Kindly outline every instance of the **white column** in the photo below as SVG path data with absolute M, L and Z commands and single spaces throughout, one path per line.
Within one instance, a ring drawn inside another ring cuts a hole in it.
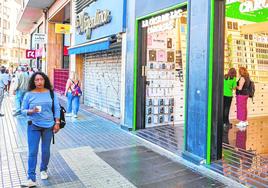
M 123 33 L 122 36 L 122 40 L 121 63 L 121 96 L 120 103 L 121 119 L 121 124 L 124 124 L 125 112 L 125 81 L 126 77 L 125 76 L 126 60 L 127 50 L 127 40 L 126 33 Z
M 71 11 L 71 21 L 70 19 L 71 25 L 71 39 L 70 43 L 72 47 L 73 46 L 75 45 L 75 20 L 76 16 L 75 11 L 75 1 L 73 0 L 71 0 L 70 4 L 71 8 L 70 7 Z M 76 55 L 70 55 L 70 59 L 69 63 L 70 61 L 69 69 L 70 71 L 74 71 L 75 73 L 76 67 Z

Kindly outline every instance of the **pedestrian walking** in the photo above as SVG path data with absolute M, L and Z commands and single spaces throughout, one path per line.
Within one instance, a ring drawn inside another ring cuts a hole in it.
M 237 111 L 237 118 L 239 121 L 238 125 L 237 123 L 236 125 L 240 127 L 244 127 L 248 125 L 247 116 L 247 101 L 249 96 L 248 91 L 248 89 L 250 85 L 250 81 L 249 74 L 246 68 L 244 67 L 240 67 L 239 70 L 239 75 L 240 77 L 237 83 L 236 93 Z
M 77 118 L 78 113 L 80 104 L 80 98 L 82 94 L 81 88 L 81 84 L 76 73 L 74 72 L 70 72 L 70 76 L 68 80 L 67 80 L 65 92 L 65 96 L 67 97 L 67 111 L 66 116 L 72 116 L 75 118 Z
M 16 109 L 14 114 L 12 115 L 16 116 L 21 114 L 21 106 L 23 98 L 26 92 L 28 87 L 29 79 L 30 78 L 26 71 L 27 70 L 23 67 L 19 67 L 14 81 L 14 85 L 13 89 L 14 89 L 13 93 L 15 96 L 15 103 Z
M 0 117 L 4 116 L 3 112 L 2 111 L 2 104 L 4 97 L 4 91 L 6 87 L 8 84 L 8 80 L 5 74 L 5 67 L 2 66 L 0 72 Z
M 8 69 L 7 68 L 5 72 L 8 82 L 8 83 L 6 87 L 6 91 L 9 95 L 11 82 L 12 79 L 11 74 L 10 74 Z
M 224 127 L 230 127 L 231 129 L 231 124 L 229 120 L 229 114 L 232 101 L 233 95 L 233 90 L 235 90 L 237 86 L 236 79 L 236 77 L 237 73 L 235 68 L 230 68 L 228 72 L 224 77 L 224 104 L 223 117 L 223 121 Z
M 28 91 L 25 96 L 23 100 L 22 109 L 22 113 L 28 117 L 27 137 L 28 141 L 28 149 L 29 153 L 28 158 L 28 176 L 27 187 L 36 186 L 36 170 L 38 151 L 39 143 L 41 139 L 41 151 L 42 153 L 40 170 L 41 174 L 41 179 L 44 180 L 48 178 L 47 170 L 50 157 L 50 149 L 51 141 L 53 134 L 58 132 L 60 128 L 59 126 L 60 122 L 60 111 L 59 100 L 54 92 L 54 112 L 53 114 L 52 107 L 53 102 L 51 96 L 52 87 L 49 78 L 44 73 L 40 72 L 36 72 L 31 76 L 29 83 Z

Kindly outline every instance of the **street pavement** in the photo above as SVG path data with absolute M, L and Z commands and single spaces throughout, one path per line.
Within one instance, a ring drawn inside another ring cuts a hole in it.
M 70 187 L 115 188 L 119 187 L 126 188 L 138 187 L 145 188 L 204 187 L 227 187 L 226 184 L 205 176 L 198 172 L 176 161 L 164 154 L 164 150 L 158 150 L 153 146 L 147 142 L 128 132 L 121 129 L 119 125 L 88 112 L 81 112 L 78 119 L 68 118 L 66 127 L 59 132 L 55 137 L 55 143 L 51 148 L 51 157 L 48 169 L 49 180 L 41 180 L 39 171 L 40 159 L 40 153 L 37 168 L 37 179 L 38 187 L 48 187 L 63 188 Z M 12 110 L 14 104 L 11 97 L 5 97 L 3 104 L 3 111 L 5 116 L 0 119 L 0 187 L 7 188 L 15 188 L 26 182 L 27 158 L 27 119 L 23 116 L 12 117 Z

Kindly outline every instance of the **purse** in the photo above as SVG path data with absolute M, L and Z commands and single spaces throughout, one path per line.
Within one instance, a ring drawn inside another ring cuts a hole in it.
M 81 96 L 82 95 L 82 91 L 79 85 L 79 80 L 76 85 L 74 82 L 75 81 L 71 81 L 74 83 L 72 84 L 75 84 L 74 88 L 73 88 L 71 93 L 72 93 L 73 96 Z

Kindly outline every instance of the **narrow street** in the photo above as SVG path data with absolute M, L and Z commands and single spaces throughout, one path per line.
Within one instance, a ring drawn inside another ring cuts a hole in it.
M 46 181 L 42 181 L 39 176 L 39 170 L 37 167 L 37 181 L 39 186 L 44 187 L 142 187 L 146 188 L 165 187 L 225 187 L 225 185 L 219 182 L 206 177 L 198 173 L 183 165 L 173 161 L 153 151 L 148 144 L 135 136 L 121 129 L 117 125 L 92 114 L 88 114 L 82 113 L 77 120 L 69 119 L 66 127 L 57 134 L 55 140 L 56 144 L 52 146 L 51 158 L 48 173 L 50 178 Z M 27 159 L 26 120 L 24 116 L 13 117 L 11 114 L 13 104 L 10 97 L 6 97 L 4 101 L 4 112 L 5 116 L 1 118 L 0 125 L 1 152 L 0 159 L 1 163 L 0 170 L 0 187 L 7 188 L 20 187 L 26 180 Z

